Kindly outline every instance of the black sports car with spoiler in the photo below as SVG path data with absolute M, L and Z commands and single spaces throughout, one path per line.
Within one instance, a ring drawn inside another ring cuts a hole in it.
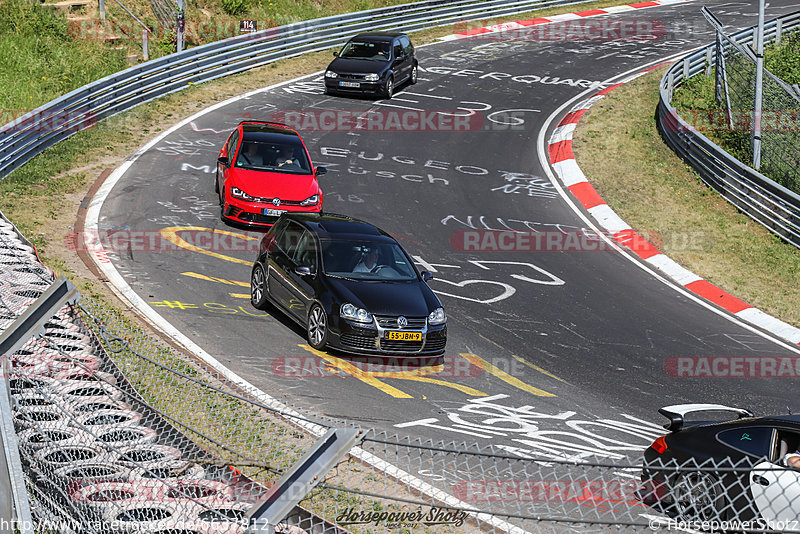
M 664 427 L 670 432 L 656 439 L 645 452 L 640 497 L 643 503 L 671 517 L 692 521 L 733 521 L 750 522 L 751 527 L 782 531 L 800 531 L 800 415 L 754 417 L 752 411 L 713 404 L 686 404 L 664 407 L 658 411 L 671 421 Z M 733 413 L 738 418 L 687 422 L 686 415 L 700 412 Z

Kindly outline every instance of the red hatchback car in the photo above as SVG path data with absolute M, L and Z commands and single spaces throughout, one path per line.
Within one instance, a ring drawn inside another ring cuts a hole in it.
M 253 121 L 242 121 L 232 133 L 220 151 L 217 163 L 215 190 L 219 195 L 222 219 L 227 222 L 258 226 L 271 226 L 283 212 L 322 212 L 323 194 L 316 178 L 327 171 L 324 167 L 314 167 L 300 135 L 294 130 L 282 124 Z

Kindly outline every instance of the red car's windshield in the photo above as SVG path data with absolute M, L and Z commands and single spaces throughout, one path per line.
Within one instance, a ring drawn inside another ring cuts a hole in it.
M 275 172 L 282 172 L 294 174 L 311 174 L 311 166 L 302 144 L 271 143 L 245 139 L 236 159 L 235 166 L 237 168 Z

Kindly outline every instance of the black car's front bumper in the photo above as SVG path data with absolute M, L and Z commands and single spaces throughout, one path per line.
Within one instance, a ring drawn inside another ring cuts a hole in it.
M 330 79 L 326 78 L 325 83 L 326 91 L 329 93 L 341 93 L 364 94 L 378 94 L 384 91 L 384 81 L 376 81 L 348 80 Z M 358 83 L 359 87 L 348 87 L 339 85 L 342 80 L 348 83 Z
M 386 334 L 387 329 L 370 325 L 364 325 L 339 318 L 338 332 L 331 332 L 330 346 L 346 352 L 358 354 L 377 354 L 414 357 L 423 356 L 437 356 L 444 353 L 447 339 L 447 331 L 446 324 L 433 326 L 427 325 L 421 328 L 408 328 L 408 332 L 420 332 L 423 338 L 419 341 L 411 341 L 389 340 Z

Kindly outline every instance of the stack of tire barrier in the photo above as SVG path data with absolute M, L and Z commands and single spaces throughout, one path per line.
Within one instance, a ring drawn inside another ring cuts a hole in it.
M 106 349 L 71 306 L 66 306 L 46 323 L 44 335 L 31 340 L 9 357 L 11 371 L 7 379 L 18 442 L 37 531 L 74 532 L 78 533 L 139 532 L 170 534 L 238 533 L 246 531 L 245 513 L 264 494 L 264 487 L 214 458 L 191 441 L 169 421 L 143 401 L 108 356 Z M 53 273 L 39 262 L 32 246 L 21 238 L 11 223 L 0 217 L 0 329 L 5 330 L 54 280 Z

